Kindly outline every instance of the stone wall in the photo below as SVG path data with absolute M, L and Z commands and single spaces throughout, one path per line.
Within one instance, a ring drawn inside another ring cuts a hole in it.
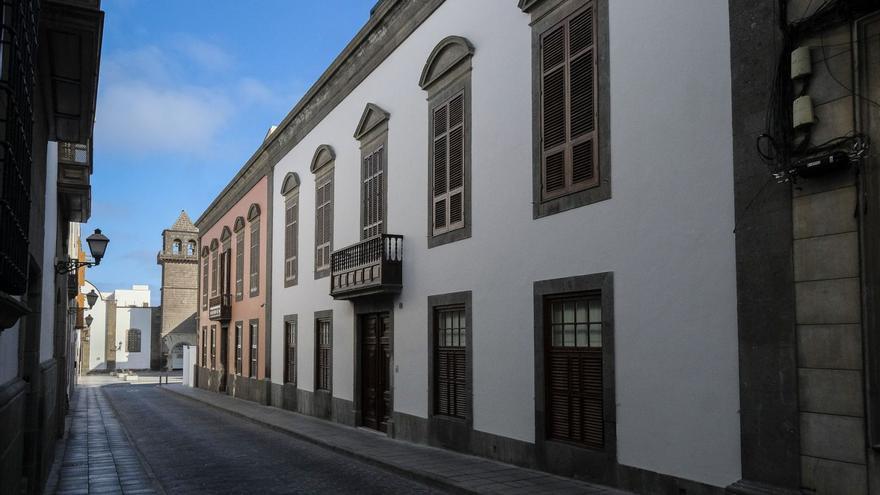
M 793 243 L 797 346 L 797 377 L 801 456 L 801 488 L 822 493 L 868 494 L 866 461 L 862 345 L 857 173 L 854 168 L 837 173 L 797 181 L 792 189 Z M 816 122 L 812 127 L 811 143 L 818 144 L 854 132 L 856 124 L 854 116 L 852 26 L 848 23 L 841 23 L 831 29 L 798 44 L 810 46 L 812 69 L 808 91 L 813 103 Z M 789 19 L 794 20 L 810 14 L 816 7 L 799 0 L 789 2 Z

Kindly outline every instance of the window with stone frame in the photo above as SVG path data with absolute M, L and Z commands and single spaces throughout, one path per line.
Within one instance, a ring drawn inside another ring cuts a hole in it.
M 468 40 L 459 36 L 449 36 L 440 41 L 428 58 L 420 78 L 420 85 L 428 94 L 429 159 L 428 164 L 429 189 L 428 220 L 428 248 L 471 237 L 470 208 L 470 120 L 471 62 L 474 49 Z
M 244 277 L 245 267 L 244 261 L 245 253 L 245 225 L 243 217 L 238 217 L 235 222 L 234 226 L 235 234 L 235 298 L 237 302 L 243 300 Z
M 318 146 L 313 156 L 310 169 L 315 179 L 315 233 L 314 256 L 314 278 L 317 280 L 330 274 L 331 253 L 333 249 L 333 222 L 334 170 L 335 152 L 329 145 L 323 144 Z
M 538 218 L 611 198 L 610 175 L 610 161 L 607 149 L 609 130 L 602 116 L 607 115 L 608 101 L 607 75 L 608 67 L 607 26 L 607 0 L 594 0 L 583 2 L 533 1 L 520 2 L 521 9 L 532 13 L 533 47 L 532 53 L 533 79 L 537 85 L 533 93 L 534 120 L 533 217 Z M 537 9 L 538 5 L 551 7 Z

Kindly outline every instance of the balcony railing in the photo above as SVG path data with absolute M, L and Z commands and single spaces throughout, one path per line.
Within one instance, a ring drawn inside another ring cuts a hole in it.
M 218 296 L 212 297 L 209 301 L 209 320 L 227 322 L 231 319 L 231 294 L 223 294 Z
M 370 295 L 399 293 L 402 288 L 402 271 L 403 235 L 380 234 L 355 244 L 333 252 L 331 256 L 331 286 L 330 295 L 336 299 L 349 299 Z

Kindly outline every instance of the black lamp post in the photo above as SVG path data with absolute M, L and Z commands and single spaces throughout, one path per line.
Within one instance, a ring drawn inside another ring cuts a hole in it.
M 85 322 L 87 327 L 91 327 L 90 326 L 93 321 L 93 317 L 91 315 L 87 315 L 85 318 Z
M 59 261 L 56 265 L 56 273 L 61 274 L 74 272 L 83 266 L 90 267 L 99 265 L 101 260 L 104 256 L 110 239 L 102 234 L 100 229 L 96 229 L 95 232 L 86 239 L 89 249 L 94 260 L 93 262 L 82 262 L 78 260 Z

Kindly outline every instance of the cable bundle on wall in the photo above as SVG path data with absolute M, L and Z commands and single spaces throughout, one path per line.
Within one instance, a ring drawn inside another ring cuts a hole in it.
M 809 92 L 811 74 L 809 48 L 800 44 L 811 36 L 819 35 L 822 42 L 825 67 L 832 79 L 853 94 L 853 91 L 834 77 L 830 70 L 824 50 L 823 32 L 842 23 L 850 22 L 863 13 L 877 7 L 869 0 L 826 0 L 811 14 L 792 22 L 788 22 L 788 0 L 779 0 L 779 21 L 782 38 L 776 69 L 765 121 L 765 131 L 756 140 L 757 151 L 767 164 L 771 175 L 779 182 L 793 181 L 800 176 L 808 176 L 822 170 L 841 167 L 864 156 L 867 152 L 869 144 L 867 136 L 852 132 L 816 145 L 812 144 L 812 130 L 815 120 Z

